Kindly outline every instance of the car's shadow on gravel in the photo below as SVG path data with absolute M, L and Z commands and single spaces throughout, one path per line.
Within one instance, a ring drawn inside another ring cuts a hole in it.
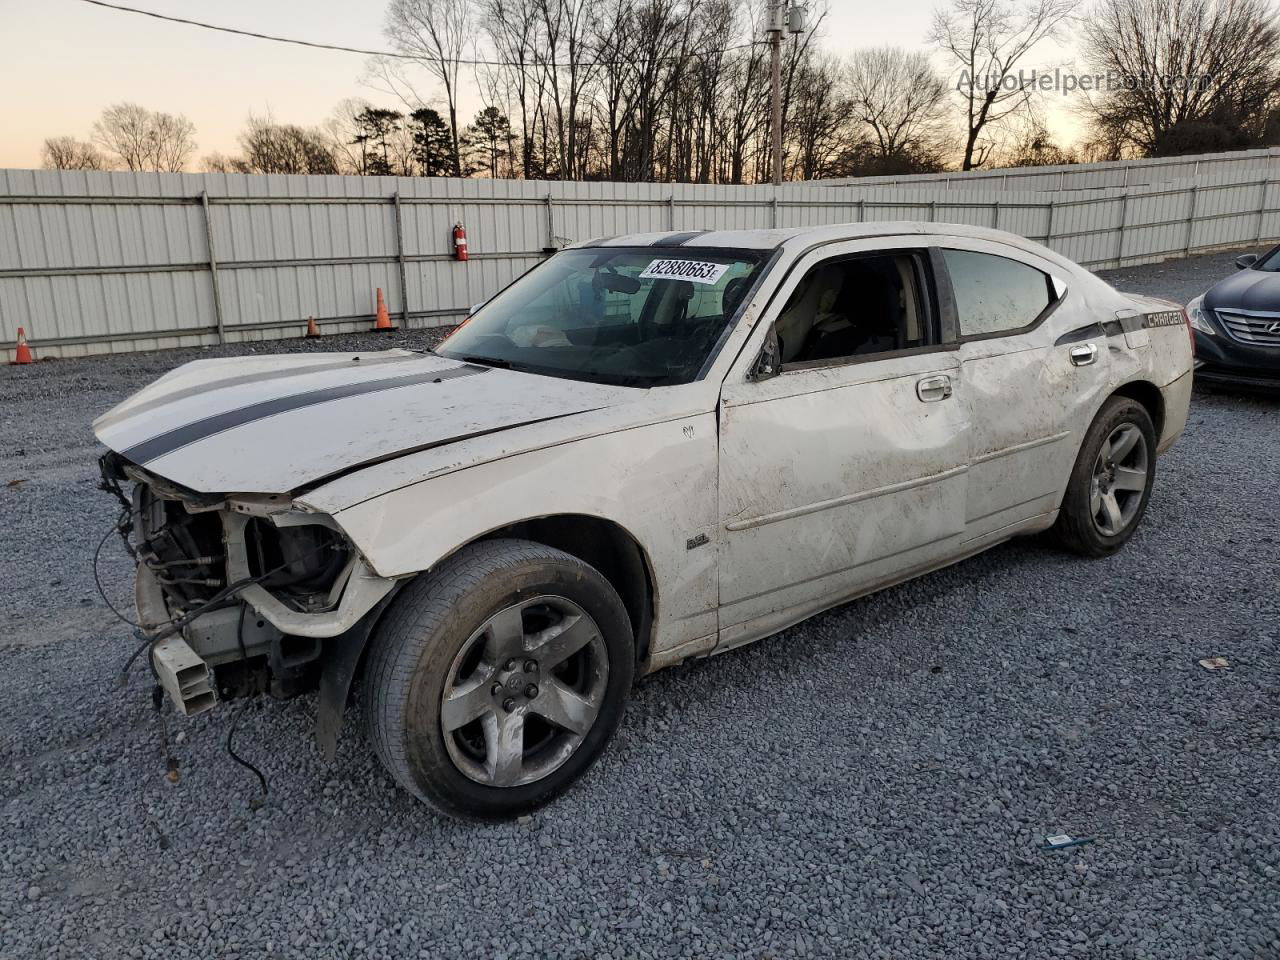
M 879 650 L 869 647 L 886 629 L 910 623 L 909 611 L 920 609 L 922 604 L 947 608 L 951 616 L 969 618 L 984 614 L 983 592 L 1008 573 L 1028 563 L 1042 563 L 1049 569 L 1083 561 L 1063 553 L 1047 534 L 1009 542 L 954 565 L 834 607 L 764 639 L 708 656 L 689 660 L 677 666 L 639 679 L 638 688 L 662 697 L 715 689 L 717 668 L 761 673 L 765 668 L 784 673 L 809 669 L 845 669 L 854 661 L 858 674 L 886 676 L 941 667 L 951 654 L 945 636 L 912 633 Z

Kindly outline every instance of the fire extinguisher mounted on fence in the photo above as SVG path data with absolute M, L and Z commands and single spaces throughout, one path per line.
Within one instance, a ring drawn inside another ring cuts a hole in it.
M 458 261 L 468 261 L 468 243 L 465 229 L 462 222 L 458 220 L 453 229 L 454 259 Z

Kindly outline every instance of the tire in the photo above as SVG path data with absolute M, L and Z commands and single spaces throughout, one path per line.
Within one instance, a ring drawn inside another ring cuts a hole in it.
M 410 584 L 395 598 L 372 638 L 365 671 L 367 735 L 381 761 L 400 785 L 444 814 L 469 819 L 512 818 L 549 802 L 582 776 L 603 751 L 620 722 L 634 674 L 635 650 L 629 618 L 618 593 L 597 570 L 563 551 L 527 541 L 500 538 L 471 544 Z
M 1155 429 L 1148 411 L 1139 403 L 1126 397 L 1114 396 L 1105 402 L 1087 432 L 1071 474 L 1054 532 L 1059 542 L 1069 550 L 1090 557 L 1103 557 L 1116 553 L 1134 533 L 1145 513 L 1155 476 L 1156 452 Z M 1127 446 L 1123 455 L 1112 456 Z M 1133 489 L 1141 480 L 1141 489 Z M 1106 503 L 1109 494 L 1113 504 Z

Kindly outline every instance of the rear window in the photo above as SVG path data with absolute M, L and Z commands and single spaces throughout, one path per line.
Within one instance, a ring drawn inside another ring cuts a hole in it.
M 961 336 L 985 336 L 1018 330 L 1032 324 L 1055 298 L 1050 277 L 1043 272 L 1024 263 L 1000 256 L 964 250 L 944 249 L 942 253 L 948 269 L 955 298 Z

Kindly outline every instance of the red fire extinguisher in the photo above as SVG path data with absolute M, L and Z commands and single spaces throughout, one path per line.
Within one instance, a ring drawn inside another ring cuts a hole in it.
M 468 244 L 465 229 L 461 221 L 455 224 L 453 231 L 454 253 L 455 260 L 462 261 L 468 261 Z

